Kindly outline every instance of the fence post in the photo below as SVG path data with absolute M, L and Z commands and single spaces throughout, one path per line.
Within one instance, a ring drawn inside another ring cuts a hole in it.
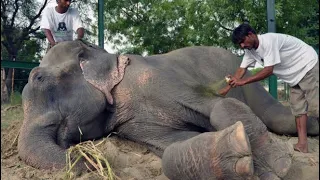
M 104 0 L 98 0 L 98 38 L 99 46 L 102 48 L 104 48 L 104 22 L 103 18 L 104 14 L 103 12 L 104 6 Z
M 267 0 L 267 16 L 268 28 L 268 32 L 276 32 L 275 19 L 275 0 Z M 271 75 L 269 78 L 269 93 L 276 99 L 278 99 L 277 86 L 277 77 L 275 75 Z

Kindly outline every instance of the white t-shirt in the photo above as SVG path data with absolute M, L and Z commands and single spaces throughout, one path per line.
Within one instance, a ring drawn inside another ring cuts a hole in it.
M 261 35 L 257 35 L 259 41 L 259 45 L 257 49 L 253 49 L 249 50 L 245 49 L 245 54 L 242 61 L 240 68 L 246 68 L 249 66 L 254 66 L 257 61 L 260 64 L 265 67 L 268 66 L 274 66 L 273 73 L 274 74 L 292 87 L 299 83 L 299 82 L 305 75 L 305 74 L 315 66 L 318 60 L 318 55 L 314 49 L 310 46 L 301 40 L 295 37 L 289 35 L 278 33 L 268 33 Z
M 80 18 L 79 13 L 76 9 L 72 8 L 69 8 L 66 12 L 62 14 L 58 13 L 55 9 L 55 7 L 48 7 L 44 12 L 44 13 L 41 19 L 40 26 L 41 29 L 49 29 L 51 32 L 55 41 L 56 42 L 69 41 L 73 40 L 73 32 L 76 32 L 78 28 L 82 28 L 82 23 Z

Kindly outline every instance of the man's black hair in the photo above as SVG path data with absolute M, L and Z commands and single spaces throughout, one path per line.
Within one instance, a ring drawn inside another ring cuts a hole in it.
M 248 24 L 246 23 L 244 23 L 238 26 L 238 27 L 234 29 L 232 36 L 232 41 L 234 44 L 238 44 L 241 43 L 248 34 L 250 32 L 254 34 L 256 34 L 255 30 Z

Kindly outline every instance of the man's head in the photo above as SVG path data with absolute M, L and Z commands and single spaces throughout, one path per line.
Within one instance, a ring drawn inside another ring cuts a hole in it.
M 69 7 L 71 3 L 71 0 L 56 0 L 57 3 L 59 8 L 61 8 L 67 10 Z
M 242 49 L 247 49 L 251 50 L 253 48 L 257 49 L 256 48 L 258 47 L 259 43 L 255 30 L 249 25 L 244 23 L 244 24 L 239 25 L 238 27 L 234 29 L 232 36 L 232 41 L 234 44 L 238 44 Z

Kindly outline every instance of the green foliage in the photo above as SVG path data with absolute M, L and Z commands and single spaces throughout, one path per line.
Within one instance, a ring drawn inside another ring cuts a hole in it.
M 250 72 L 253 76 L 254 75 L 256 74 L 264 68 L 253 68 L 255 69 L 251 69 Z
M 207 0 L 133 0 L 129 1 L 125 0 L 105 0 L 105 8 L 104 15 L 105 27 L 107 31 L 107 39 L 118 47 L 125 46 L 119 51 L 141 54 L 145 52 L 151 54 L 164 53 L 181 47 L 197 45 L 216 46 L 226 48 L 236 53 L 238 47 L 234 46 L 230 39 L 230 34 L 235 27 L 247 19 L 258 33 L 267 33 L 266 8 L 266 0 L 217 0 L 213 1 Z M 306 0 L 302 2 L 297 0 L 280 0 L 276 2 L 276 24 L 277 32 L 289 34 L 293 35 L 305 41 L 309 44 L 318 47 L 319 13 L 318 1 L 310 0 Z
M 29 39 L 31 40 L 26 40 L 22 45 L 22 46 L 17 52 L 16 60 L 18 61 L 37 62 L 41 59 L 41 52 L 43 48 L 42 45 L 41 40 L 35 39 Z M 1 55 L 2 59 L 6 60 L 10 60 L 11 58 L 7 50 L 8 49 L 2 48 L 1 51 Z
M 12 60 L 12 57 L 16 56 L 16 60 L 23 61 L 34 61 L 38 62 L 42 55 L 43 51 L 47 48 L 47 44 L 43 42 L 45 42 L 46 38 L 43 32 L 40 28 L 40 16 L 43 12 L 45 8 L 50 0 L 45 0 L 41 2 L 32 0 L 2 0 L 1 13 L 1 52 L 4 53 L 2 57 L 8 60 Z M 94 34 L 89 27 L 94 24 L 92 23 L 93 17 L 89 14 L 91 7 L 87 5 L 94 3 L 94 0 L 85 0 L 72 3 L 72 6 L 78 8 L 83 21 L 85 27 L 87 24 L 85 39 L 93 41 L 92 37 Z
M 42 41 L 44 38 L 43 34 L 40 29 L 39 25 L 40 15 L 49 0 L 44 0 L 44 2 L 40 3 L 38 1 L 30 0 L 1 0 L 1 58 L 5 60 L 28 61 L 37 61 L 41 58 L 40 56 Z M 12 73 L 11 69 L 5 69 L 6 73 L 6 85 L 8 89 L 9 94 L 11 93 L 12 85 L 14 85 L 14 90 L 18 90 L 21 92 L 23 87 L 26 82 L 20 81 L 16 84 L 12 83 L 12 76 L 14 75 L 14 80 L 20 79 L 27 79 L 29 75 L 23 76 L 23 73 L 19 73 L 20 69 L 16 70 L 15 74 Z
M 289 34 L 297 37 L 303 40 L 307 43 L 315 47 L 319 47 L 319 0 L 306 0 L 302 1 L 290 0 L 282 0 L 280 1 L 276 1 L 276 12 L 277 32 Z
M 22 103 L 22 96 L 20 92 L 15 91 L 15 92 L 11 94 L 10 99 L 11 99 L 10 101 L 10 105 L 12 106 L 17 105 L 21 105 Z
M 43 49 L 41 46 L 43 41 L 45 37 L 39 28 L 40 13 L 41 13 L 43 7 L 46 5 L 47 1 L 40 3 L 38 1 L 28 0 L 2 0 L 1 13 L 1 48 L 2 58 L 6 60 L 14 60 L 14 56 L 17 61 L 37 61 L 41 58 L 40 54 Z
M 40 30 L 40 16 L 50 0 L 45 0 L 41 2 L 32 0 L 1 0 L 1 59 L 32 62 L 38 62 L 42 58 L 44 51 L 47 47 L 45 42 L 46 38 L 42 30 Z M 27 81 L 30 70 L 15 69 L 14 76 L 14 90 L 21 92 Z M 76 6 L 79 10 L 85 25 L 92 21 L 89 17 L 90 8 L 89 4 L 93 3 L 93 0 L 86 0 L 72 3 L 72 6 Z M 11 73 L 9 74 L 7 69 L 6 69 L 8 81 L 7 82 L 7 86 L 10 91 L 11 88 Z M 86 29 L 87 35 L 85 36 L 88 40 L 92 35 L 90 29 Z
M 1 129 L 4 129 L 10 126 L 11 124 L 16 123 L 20 123 L 19 121 L 23 120 L 23 119 L 22 100 L 21 95 L 19 92 L 15 92 L 10 96 L 11 100 L 9 104 L 1 104 Z
M 92 43 L 96 44 L 98 38 L 97 37 L 97 27 L 98 29 L 97 22 L 97 15 L 91 14 L 92 10 L 98 9 L 97 8 L 97 0 L 83 0 L 79 1 L 73 1 L 71 4 L 71 6 L 77 8 L 79 12 L 85 30 L 85 34 L 83 39 Z

